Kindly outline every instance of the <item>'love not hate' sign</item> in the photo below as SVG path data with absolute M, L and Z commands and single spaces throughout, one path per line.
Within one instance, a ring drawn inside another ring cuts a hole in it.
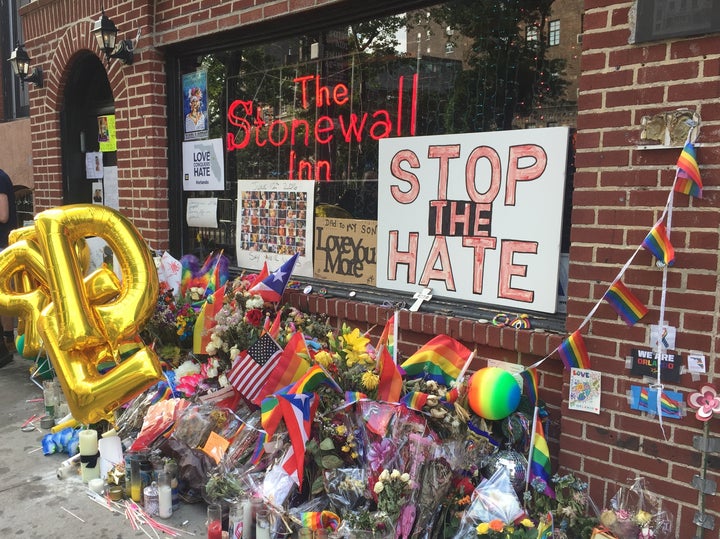
M 558 277 L 569 128 L 550 128 L 467 134 L 384 139 L 380 141 L 379 166 L 377 287 L 414 292 L 420 287 L 431 287 L 434 295 L 509 307 L 516 310 L 532 310 L 551 313 L 556 311 Z

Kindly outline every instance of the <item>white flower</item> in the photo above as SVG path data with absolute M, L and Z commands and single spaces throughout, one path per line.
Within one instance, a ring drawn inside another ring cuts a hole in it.
M 215 355 L 217 352 L 217 347 L 213 341 L 211 340 L 206 346 L 205 352 L 209 355 Z
M 404 483 L 409 483 L 410 479 L 410 477 L 408 473 L 403 473 L 400 477 L 401 481 L 406 482 Z
M 394 468 L 391 474 L 390 473 L 390 478 L 392 479 L 396 479 L 400 477 L 401 476 L 401 472 L 399 470 L 395 469 Z
M 389 471 L 388 473 L 387 469 L 384 469 L 381 473 L 379 477 L 379 481 L 384 482 L 389 480 L 390 476 Z
M 253 295 L 247 300 L 245 305 L 247 309 L 255 309 L 262 308 L 264 304 L 264 301 L 262 297 L 257 295 Z
M 200 372 L 200 366 L 192 361 L 191 360 L 187 360 L 175 369 L 176 377 L 178 379 L 191 374 L 196 374 Z
M 222 373 L 218 378 L 218 382 L 220 386 L 224 388 L 228 386 L 229 384 L 226 374 Z
M 376 482 L 373 489 L 376 494 L 380 494 L 384 489 L 384 483 L 381 481 L 377 481 L 379 482 Z
M 230 356 L 230 360 L 233 361 L 239 356 L 240 352 L 240 351 L 237 346 L 238 345 L 234 345 L 229 351 Z

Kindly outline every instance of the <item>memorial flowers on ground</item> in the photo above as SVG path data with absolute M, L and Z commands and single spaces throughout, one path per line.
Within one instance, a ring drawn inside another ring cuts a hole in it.
M 463 375 L 473 354 L 450 336 L 438 336 L 406 358 L 393 353 L 391 312 L 381 338 L 374 338 L 372 327 L 354 327 L 342 321 L 332 327 L 325 316 L 308 314 L 262 297 L 257 276 L 245 275 L 226 282 L 199 304 L 187 301 L 195 313 L 192 350 L 183 347 L 182 361 L 172 360 L 166 383 L 174 394 L 193 402 L 179 413 L 175 428 L 163 428 L 164 434 L 147 445 L 181 462 L 186 491 L 209 501 L 229 502 L 232 498 L 253 496 L 261 498 L 284 529 L 300 526 L 306 515 L 324 511 L 338 515 L 340 537 L 369 532 L 376 537 L 420 537 L 466 537 L 468 533 L 489 537 L 516 538 L 537 537 L 545 515 L 552 511 L 558 531 L 578 530 L 585 498 L 574 496 L 571 485 L 554 485 L 563 492 L 553 501 L 533 483 L 530 496 L 521 501 L 523 477 L 515 476 L 498 492 L 482 471 L 501 449 L 514 455 L 519 467 L 492 471 L 502 475 L 526 473 L 523 454 L 528 450 L 531 408 L 527 402 L 507 404 L 509 416 L 490 419 L 479 416 L 468 404 L 468 377 Z M 477 499 L 497 498 L 504 512 L 499 516 L 478 510 Z M 242 378 L 232 371 L 242 360 L 258 372 L 257 378 Z M 145 334 L 154 338 L 161 356 L 168 350 L 154 325 Z M 165 295 L 158 302 L 158 320 L 171 302 Z M 176 317 L 177 330 L 187 335 L 188 325 Z M 263 363 L 253 366 L 251 353 L 263 355 Z M 180 334 L 165 333 L 177 348 Z M 218 410 L 225 421 L 217 422 Z

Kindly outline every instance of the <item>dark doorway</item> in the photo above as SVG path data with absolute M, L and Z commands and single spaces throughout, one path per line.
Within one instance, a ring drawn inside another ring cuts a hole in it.
M 74 59 L 65 89 L 63 108 L 61 112 L 61 137 L 63 164 L 63 204 L 84 203 L 91 203 L 98 184 L 102 185 L 102 179 L 88 179 L 86 167 L 86 153 L 100 151 L 98 117 L 115 114 L 114 99 L 105 68 L 100 59 L 89 51 L 85 51 Z M 115 151 L 102 152 L 103 167 L 115 167 L 117 162 Z

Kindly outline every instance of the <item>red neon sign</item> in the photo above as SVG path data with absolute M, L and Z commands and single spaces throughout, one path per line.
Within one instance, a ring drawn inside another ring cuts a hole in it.
M 394 116 L 387 108 L 359 114 L 353 113 L 344 116 L 332 117 L 325 115 L 318 116 L 313 125 L 307 120 L 294 118 L 290 120 L 275 119 L 268 123 L 263 117 L 261 108 L 255 106 L 252 100 L 234 100 L 228 107 L 227 118 L 230 125 L 238 128 L 236 132 L 227 132 L 226 146 L 228 151 L 242 150 L 252 145 L 259 147 L 271 146 L 281 147 L 289 144 L 293 148 L 300 145 L 306 148 L 331 144 L 338 134 L 347 144 L 353 141 L 360 143 L 366 137 L 376 140 L 389 137 L 393 134 L 402 137 L 403 119 L 404 76 L 399 76 L 397 106 Z M 301 106 L 306 110 L 310 108 L 311 98 L 314 98 L 316 108 L 334 105 L 341 106 L 350 102 L 350 92 L 346 84 L 323 85 L 319 76 L 307 75 L 293 79 L 299 85 Z M 288 178 L 330 181 L 331 162 L 324 160 L 298 159 L 295 149 L 290 150 Z M 416 73 L 412 78 L 410 117 L 408 135 L 415 136 L 417 117 L 418 77 Z

